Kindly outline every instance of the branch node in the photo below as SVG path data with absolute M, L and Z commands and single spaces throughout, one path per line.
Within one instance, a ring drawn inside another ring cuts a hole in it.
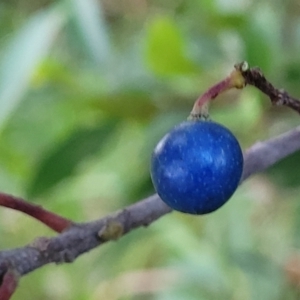
M 72 251 L 67 249 L 65 249 L 59 253 L 59 260 L 55 262 L 57 263 L 55 264 L 72 263 L 76 258 L 76 257 Z
M 28 245 L 33 248 L 34 248 L 43 253 L 48 249 L 48 246 L 50 242 L 50 239 L 46 237 L 40 237 L 36 238 L 31 244 Z
M 116 240 L 120 238 L 123 235 L 124 231 L 123 225 L 119 222 L 115 220 L 111 219 L 113 220 L 108 220 L 104 226 L 98 231 L 98 237 L 103 241 Z

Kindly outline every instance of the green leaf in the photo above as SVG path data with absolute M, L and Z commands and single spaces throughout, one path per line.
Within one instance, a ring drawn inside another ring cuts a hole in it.
M 184 48 L 185 42 L 180 31 L 179 30 L 174 21 L 167 17 L 157 17 L 149 25 L 146 40 L 146 61 L 150 69 L 161 75 L 170 75 L 189 74 L 197 72 L 194 64 L 187 56 Z
M 237 27 L 244 41 L 245 47 L 245 57 L 244 59 L 248 61 L 250 65 L 259 66 L 266 73 L 274 67 L 274 63 L 278 62 L 282 59 L 279 53 L 281 49 L 282 37 L 280 33 L 282 29 L 278 21 L 275 16 L 275 12 L 265 3 L 260 2 L 259 7 L 255 12 L 247 15 L 245 23 L 243 26 Z
M 276 299 L 280 293 L 281 289 L 282 276 L 280 268 L 274 261 L 265 255 L 258 252 L 250 251 L 236 251 L 233 255 L 232 260 L 236 264 L 244 271 L 248 278 L 248 283 L 251 288 L 252 299 Z
M 268 70 L 273 61 L 273 53 L 272 48 L 261 29 L 249 24 L 245 29 L 243 36 L 245 41 L 245 58 L 249 63 L 251 65 L 257 65 L 264 70 Z
M 31 185 L 29 185 L 28 192 L 29 196 L 32 197 L 45 192 L 64 179 L 74 174 L 75 169 L 81 162 L 83 160 L 100 151 L 103 145 L 105 145 L 106 140 L 114 130 L 116 126 L 116 122 L 111 121 L 103 125 L 100 125 L 94 128 L 88 129 L 81 129 L 71 134 L 67 139 L 57 146 L 52 149 L 42 160 L 39 165 Z
M 300 151 L 298 151 L 278 162 L 267 170 L 266 171 L 266 172 L 278 186 L 282 187 L 283 186 L 293 188 L 299 187 L 299 173 L 295 170 L 295 166 L 299 166 L 300 162 Z
M 113 93 L 105 96 L 90 100 L 90 107 L 94 110 L 100 110 L 112 116 L 126 119 L 145 120 L 149 119 L 155 114 L 157 110 L 156 106 L 149 95 L 142 91 L 133 90 L 129 91 L 123 91 L 119 93 Z
M 111 55 L 111 46 L 109 40 L 106 24 L 101 10 L 101 6 L 99 1 L 93 0 L 76 0 L 69 3 L 72 5 L 74 15 L 76 19 L 77 23 L 85 44 L 95 62 L 101 66 L 106 65 Z
M 28 88 L 33 74 L 39 64 L 46 55 L 54 40 L 64 23 L 65 19 L 65 15 L 58 9 L 49 9 L 35 14 L 15 37 L 4 54 L 2 63 L 0 66 L 0 127 L 6 121 L 9 116 L 17 106 L 21 100 L 25 92 Z

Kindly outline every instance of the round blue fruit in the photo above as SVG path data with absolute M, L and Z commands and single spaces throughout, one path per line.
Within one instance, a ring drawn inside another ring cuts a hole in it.
M 241 148 L 235 136 L 225 127 L 217 123 L 210 121 L 202 121 L 190 121 L 184 122 L 174 128 L 160 140 L 153 153 L 151 163 L 151 177 L 155 188 L 158 194 L 165 203 L 175 210 L 191 214 L 204 214 L 212 212 L 218 209 L 230 198 L 237 188 L 240 181 L 243 169 L 243 157 Z

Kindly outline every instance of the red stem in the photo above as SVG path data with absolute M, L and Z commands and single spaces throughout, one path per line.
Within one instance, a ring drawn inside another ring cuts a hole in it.
M 69 220 L 51 212 L 44 209 L 40 206 L 30 203 L 20 198 L 15 197 L 11 195 L 0 193 L 0 206 L 7 207 L 24 213 L 32 217 L 46 225 L 53 230 L 60 233 L 67 228 L 71 226 L 73 222 Z
M 196 101 L 191 112 L 190 117 L 192 119 L 198 119 L 198 118 L 203 116 L 207 117 L 208 113 L 207 108 L 208 110 L 208 103 L 215 98 L 221 93 L 232 88 L 236 88 L 240 89 L 244 87 L 245 85 L 245 80 L 240 70 L 236 69 L 234 69 L 231 73 L 231 74 L 221 81 L 214 85 L 210 88 L 196 100 Z
M 8 270 L 4 275 L 2 280 L 2 284 L 0 286 L 0 299 L 3 300 L 9 300 L 17 288 L 18 282 L 19 277 L 15 270 L 9 269 Z
M 200 106 L 200 107 L 207 102 L 215 98 L 221 93 L 229 88 L 230 78 L 231 77 L 226 77 L 225 79 L 219 82 L 213 86 L 196 100 L 195 105 L 196 106 Z

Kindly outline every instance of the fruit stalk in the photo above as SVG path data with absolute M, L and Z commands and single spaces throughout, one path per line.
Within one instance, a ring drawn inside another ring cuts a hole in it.
M 245 61 L 244 64 L 239 67 L 241 68 L 235 68 L 227 77 L 211 87 L 195 101 L 195 103 L 189 117 L 189 120 L 206 119 L 208 118 L 208 109 L 209 101 L 213 100 L 220 94 L 228 90 L 234 88 L 241 89 L 246 85 L 245 79 L 241 71 L 249 67 Z

